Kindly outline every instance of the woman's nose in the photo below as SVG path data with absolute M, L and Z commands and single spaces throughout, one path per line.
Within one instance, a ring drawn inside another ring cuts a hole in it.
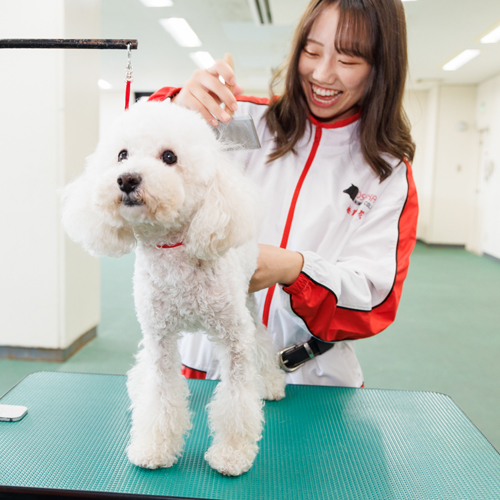
M 319 83 L 331 85 L 334 83 L 337 77 L 336 72 L 335 63 L 329 59 L 324 58 L 319 60 L 315 69 L 313 73 L 313 78 Z

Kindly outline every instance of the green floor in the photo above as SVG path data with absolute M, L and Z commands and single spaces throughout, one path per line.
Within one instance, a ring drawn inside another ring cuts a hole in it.
M 500 302 L 500 263 L 484 257 L 478 257 L 463 250 L 431 248 L 418 244 L 412 256 L 412 263 L 395 324 L 378 336 L 357 343 L 357 352 L 364 371 L 366 386 L 370 388 L 403 389 L 441 392 L 450 395 L 496 448 L 500 450 Z M 131 279 L 133 268 L 133 255 L 118 260 L 102 259 L 102 318 L 97 337 L 65 363 L 47 363 L 23 361 L 0 360 L 0 395 L 29 373 L 43 370 L 124 374 L 131 367 L 141 332 L 133 308 Z

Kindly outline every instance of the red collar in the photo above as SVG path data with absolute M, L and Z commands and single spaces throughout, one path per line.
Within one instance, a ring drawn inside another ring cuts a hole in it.
M 183 243 L 184 242 L 179 242 L 179 243 L 172 245 L 157 245 L 157 248 L 164 249 L 168 249 L 177 247 L 182 245 Z
M 353 115 L 349 117 L 331 124 L 326 124 L 317 120 L 314 116 L 310 115 L 309 118 L 312 123 L 316 126 L 321 128 L 330 129 L 341 128 L 351 124 L 355 122 L 360 119 L 361 115 L 361 109 Z

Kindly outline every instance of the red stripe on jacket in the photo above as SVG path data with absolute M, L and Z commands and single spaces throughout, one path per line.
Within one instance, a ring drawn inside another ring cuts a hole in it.
M 181 88 L 169 87 L 163 87 L 151 95 L 148 99 L 148 101 L 164 101 L 165 99 L 175 97 L 181 90 Z
M 242 102 L 249 102 L 254 104 L 263 105 L 269 105 L 269 99 L 267 98 L 262 98 L 251 96 L 242 95 L 238 95 L 237 97 L 236 95 L 236 100 Z
M 416 223 L 418 212 L 418 206 L 415 186 L 410 165 L 405 161 L 407 168 L 408 195 L 399 220 L 398 231 L 399 232 L 396 257 L 397 261 L 396 275 L 391 291 L 383 302 L 369 311 L 363 311 L 353 310 L 337 306 L 337 298 L 333 292 L 324 286 L 316 282 L 302 272 L 293 284 L 282 289 L 289 294 L 293 311 L 303 319 L 312 335 L 322 340 L 330 342 L 365 338 L 375 335 L 385 329 L 394 321 L 402 292 L 403 282 L 407 275 L 411 253 L 416 243 Z
M 182 89 L 181 87 L 163 87 L 149 96 L 148 101 L 162 101 L 168 98 L 172 98 L 176 96 Z M 254 104 L 265 105 L 269 104 L 269 98 L 261 98 L 250 96 L 240 95 L 235 97 L 237 101 L 245 102 L 249 102 Z
M 280 248 L 286 249 L 297 202 L 303 183 L 315 157 L 320 141 L 321 141 L 322 131 L 320 127 L 316 127 L 314 142 L 303 170 L 297 184 L 293 195 L 280 245 Z M 268 289 L 264 303 L 263 314 L 263 323 L 267 328 L 268 324 L 271 303 L 276 286 L 275 284 Z

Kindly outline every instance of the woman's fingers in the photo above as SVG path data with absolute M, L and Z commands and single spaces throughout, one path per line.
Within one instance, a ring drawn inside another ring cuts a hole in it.
M 218 105 L 220 105 L 222 101 L 219 99 L 217 95 L 210 91 L 209 90 L 209 95 L 215 100 Z
M 234 85 L 233 92 L 232 90 L 234 96 L 237 96 L 242 94 L 243 92 L 243 88 L 241 86 L 237 85 L 235 87 Z
M 234 96 L 241 94 L 243 89 L 236 85 L 236 81 L 233 68 L 232 67 L 232 60 L 227 53 L 225 57 L 229 57 L 229 60 L 217 60 L 215 64 L 205 71 L 214 78 L 210 81 L 206 81 L 206 87 L 218 95 L 220 99 L 225 105 L 229 112 L 234 112 L 237 108 L 237 102 Z
M 205 106 L 190 92 L 185 86 L 176 97 L 172 101 L 174 103 L 189 109 L 199 112 L 205 120 L 208 123 L 213 126 L 217 126 L 218 122 Z
M 197 82 L 203 86 L 208 91 L 217 95 L 221 102 L 223 102 L 230 110 L 234 111 L 237 107 L 237 102 L 232 90 L 226 85 L 221 82 L 218 73 L 214 74 L 210 71 L 215 67 L 212 67 L 198 75 Z
M 214 65 L 206 70 L 198 70 L 194 72 L 191 78 L 185 85 L 181 91 L 175 98 L 175 103 L 199 112 L 209 124 L 216 126 L 219 121 L 226 122 L 231 119 L 231 115 L 219 105 L 223 102 L 229 112 L 237 110 L 237 102 L 235 96 L 241 94 L 242 88 L 238 86 L 234 87 L 228 83 L 235 82 L 234 73 L 230 65 L 221 60 L 217 60 Z M 222 83 L 218 76 L 221 76 L 227 84 Z
M 207 69 L 210 74 L 217 77 L 221 76 L 224 80 L 227 85 L 234 86 L 236 83 L 234 72 L 230 65 L 226 62 L 218 58 L 213 66 Z
M 201 85 L 194 85 L 188 89 L 192 94 L 207 111 L 217 119 L 221 121 L 226 122 L 230 120 L 231 118 L 229 114 L 221 108 L 219 104 L 210 93 L 211 92 L 217 96 L 219 101 L 220 97 L 216 92 Z

